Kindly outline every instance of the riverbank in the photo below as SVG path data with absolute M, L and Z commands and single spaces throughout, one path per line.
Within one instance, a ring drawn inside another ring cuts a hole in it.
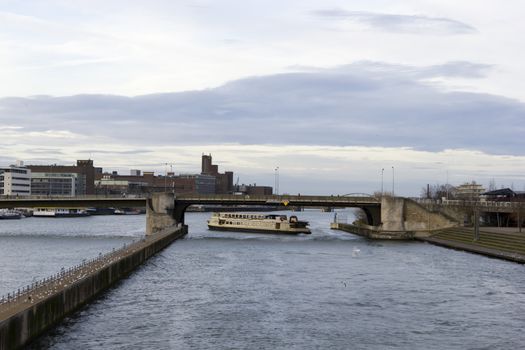
M 428 237 L 417 237 L 418 240 L 445 247 L 460 250 L 525 264 L 525 233 L 519 233 L 518 229 L 510 228 L 502 228 L 484 227 L 480 228 L 479 237 L 475 239 L 475 233 L 473 228 L 459 227 L 435 231 Z

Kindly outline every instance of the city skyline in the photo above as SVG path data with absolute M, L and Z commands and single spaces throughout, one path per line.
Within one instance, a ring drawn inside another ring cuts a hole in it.
M 8 165 L 18 159 L 31 163 L 71 163 L 78 159 L 94 159 L 99 167 L 121 169 L 138 168 L 164 173 L 165 163 L 171 163 L 175 172 L 194 173 L 200 166 L 194 161 L 203 153 L 213 153 L 215 161 L 239 175 L 241 182 L 273 185 L 274 169 L 279 166 L 281 192 L 323 194 L 379 191 L 384 167 L 384 190 L 390 190 L 392 165 L 395 169 L 395 189 L 401 195 L 418 195 L 424 185 L 448 182 L 455 185 L 474 180 L 487 185 L 492 178 L 497 184 L 524 190 L 525 159 L 522 122 L 525 112 L 521 58 L 525 52 L 517 35 L 524 25 L 518 15 L 524 6 L 515 0 L 504 8 L 494 1 L 482 3 L 383 1 L 366 2 L 320 1 L 241 4 L 229 1 L 218 4 L 206 1 L 134 3 L 115 1 L 69 5 L 55 0 L 30 4 L 0 3 L 0 49 L 2 53 L 0 79 L 10 82 L 0 88 L 0 164 Z

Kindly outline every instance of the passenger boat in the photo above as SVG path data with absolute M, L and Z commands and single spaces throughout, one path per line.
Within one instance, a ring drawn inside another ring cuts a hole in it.
M 33 217 L 48 217 L 52 218 L 69 217 L 79 217 L 90 216 L 86 209 L 82 209 L 74 208 L 76 209 L 66 208 L 36 208 L 33 212 Z
M 217 213 L 216 211 L 208 221 L 208 229 L 215 230 L 240 231 L 247 232 L 273 233 L 284 234 L 300 234 L 298 233 L 310 234 L 311 232 L 307 226 L 309 222 L 303 221 L 299 221 L 296 216 L 292 216 L 288 219 L 286 215 L 262 214 L 230 213 Z

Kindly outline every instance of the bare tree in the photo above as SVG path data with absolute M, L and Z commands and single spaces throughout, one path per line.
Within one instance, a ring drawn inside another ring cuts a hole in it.
M 445 185 L 440 184 L 430 185 L 430 184 L 421 189 L 421 197 L 431 199 L 443 199 L 441 198 L 453 199 L 455 198 L 456 188 L 449 184 L 443 184 Z
M 494 178 L 492 178 L 489 182 L 488 192 L 489 191 L 493 191 L 497 190 L 497 186 Z

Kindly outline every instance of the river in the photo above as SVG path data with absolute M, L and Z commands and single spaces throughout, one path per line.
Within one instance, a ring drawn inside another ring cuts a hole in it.
M 329 224 L 334 214 L 311 210 L 297 214 L 311 223 L 312 235 L 284 236 L 207 231 L 206 224 L 209 213 L 187 213 L 186 218 L 190 231 L 187 237 L 174 243 L 88 306 L 76 313 L 32 344 L 33 349 L 396 349 L 516 349 L 524 347 L 525 289 L 524 266 L 517 264 L 417 242 L 370 241 L 344 232 L 329 230 Z M 33 281 L 139 238 L 144 233 L 145 217 L 141 216 L 101 216 L 65 219 L 32 218 L 0 222 L 0 295 Z

